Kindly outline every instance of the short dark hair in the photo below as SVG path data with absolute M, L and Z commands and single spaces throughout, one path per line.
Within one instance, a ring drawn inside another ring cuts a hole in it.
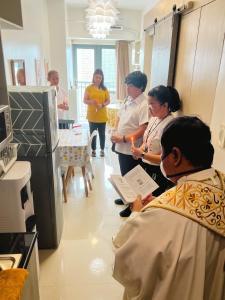
M 213 160 L 214 153 L 214 149 L 211 143 L 211 134 L 209 126 L 207 125 L 197 117 L 185 116 L 181 117 L 178 117 L 169 122 L 164 129 L 161 139 L 161 143 L 163 150 L 164 156 L 169 154 L 174 146 L 175 147 L 179 148 L 182 153 L 185 157 L 193 166 L 197 167 L 210 168 Z
M 147 78 L 146 74 L 145 74 L 140 71 L 134 71 L 127 75 L 125 79 L 125 84 L 131 84 L 138 88 L 143 92 L 145 91 L 147 84 Z
M 100 75 L 102 78 L 99 88 L 100 86 L 100 89 L 105 90 L 107 89 L 105 85 L 104 84 L 104 74 L 102 70 L 100 69 L 96 69 L 93 74 L 92 84 L 93 82 L 94 84 L 94 76 L 96 75 Z
M 158 102 L 162 105 L 166 103 L 168 103 L 168 107 L 169 111 L 174 112 L 178 111 L 181 107 L 181 102 L 178 91 L 174 88 L 170 86 L 158 85 L 160 86 L 155 87 L 149 91 L 148 96 L 150 96 L 156 98 Z

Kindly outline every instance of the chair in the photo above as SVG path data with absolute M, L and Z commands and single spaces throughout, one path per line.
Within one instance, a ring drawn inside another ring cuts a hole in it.
M 92 142 L 94 137 L 97 136 L 97 130 L 94 130 L 91 135 L 89 139 L 88 146 L 88 154 L 87 158 L 86 165 L 91 174 L 92 178 L 93 179 L 94 179 L 94 175 L 91 163 L 90 158 L 92 154 Z
M 67 202 L 66 187 L 68 182 L 71 177 L 75 175 L 74 172 L 74 167 L 81 167 L 83 180 L 84 180 L 85 194 L 87 198 L 88 196 L 88 185 L 90 190 L 92 190 L 91 179 L 90 181 L 89 172 L 91 173 L 92 180 L 94 177 L 94 175 L 91 163 L 91 154 L 92 150 L 91 147 L 93 139 L 97 134 L 97 130 L 94 130 L 91 135 L 89 139 L 87 147 L 85 152 L 80 149 L 78 149 L 76 156 L 76 157 L 73 161 L 73 165 L 68 167 L 68 169 L 66 174 L 67 175 L 62 177 L 63 181 L 63 185 L 64 201 Z

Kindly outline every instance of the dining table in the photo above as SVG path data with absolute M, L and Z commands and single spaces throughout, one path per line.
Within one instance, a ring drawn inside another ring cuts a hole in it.
M 87 129 L 86 128 L 78 127 L 79 128 L 71 129 L 59 129 L 59 142 L 58 146 L 59 152 L 60 166 L 62 166 L 66 167 L 76 165 L 80 163 L 81 165 L 82 163 L 88 153 L 88 149 L 89 133 Z
M 84 180 L 85 189 L 86 197 L 88 194 L 88 190 L 87 181 L 91 190 L 92 189 L 89 177 L 87 173 L 86 166 L 90 159 L 89 138 L 89 132 L 87 128 L 84 128 L 80 127 L 69 129 L 59 129 L 59 141 L 58 148 L 59 158 L 59 162 L 62 172 L 63 187 L 64 201 L 67 202 L 67 195 L 66 190 L 68 181 L 74 174 L 74 167 L 79 167 L 82 169 L 82 173 Z

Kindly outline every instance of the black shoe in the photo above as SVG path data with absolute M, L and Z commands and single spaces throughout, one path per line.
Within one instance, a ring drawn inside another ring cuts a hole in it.
M 94 150 L 92 150 L 92 157 L 96 157 L 96 151 Z
M 124 205 L 124 201 L 123 203 L 122 199 L 118 198 L 120 199 L 116 199 L 114 202 L 115 204 L 120 205 Z
M 127 206 L 124 210 L 119 213 L 120 216 L 123 217 L 129 217 L 130 216 L 132 212 L 130 208 L 130 206 Z

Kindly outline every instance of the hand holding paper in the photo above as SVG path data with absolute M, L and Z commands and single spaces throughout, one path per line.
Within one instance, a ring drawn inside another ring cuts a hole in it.
M 141 195 L 138 195 L 135 201 L 131 204 L 130 205 L 132 211 L 140 212 L 143 207 L 142 199 Z
M 154 199 L 154 198 L 151 193 L 150 195 L 143 199 L 142 199 L 140 195 L 138 195 L 136 200 L 131 204 L 130 203 L 131 207 L 132 212 L 133 211 L 140 212 L 148 203 Z
M 125 203 L 132 203 L 137 199 L 137 195 L 141 195 L 141 199 L 145 199 L 150 196 L 152 192 L 158 188 L 158 186 L 156 182 L 148 175 L 142 167 L 138 165 L 130 171 L 124 176 L 118 175 L 111 175 L 110 180 L 109 178 L 110 181 L 113 185 L 120 196 L 121 196 Z

